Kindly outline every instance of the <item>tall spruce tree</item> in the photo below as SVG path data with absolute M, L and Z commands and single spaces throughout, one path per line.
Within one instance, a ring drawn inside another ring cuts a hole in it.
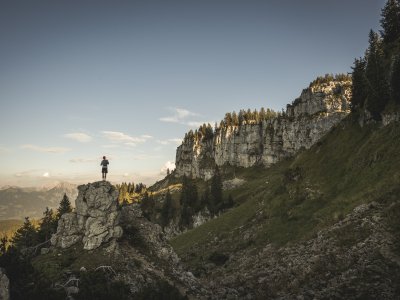
M 394 103 L 400 104 L 400 54 L 393 56 L 392 61 L 390 78 L 391 92 L 391 98 Z
M 180 200 L 181 208 L 181 214 L 180 223 L 181 227 L 189 227 L 192 223 L 192 217 L 195 211 L 196 204 L 198 203 L 198 191 L 197 186 L 193 180 L 183 175 L 182 183 L 182 187 Z
M 355 59 L 354 64 L 352 68 L 353 72 L 352 73 L 352 97 L 351 108 L 353 112 L 359 108 L 363 107 L 367 96 L 367 92 L 366 71 L 366 62 L 364 58 L 358 58 L 360 59 Z
M 214 173 L 214 175 L 211 180 L 210 193 L 210 212 L 214 215 L 218 212 L 221 207 L 223 201 L 222 192 L 222 178 L 218 167 L 216 166 Z
M 63 198 L 60 202 L 59 206 L 57 210 L 57 220 L 59 220 L 64 213 L 67 213 L 72 212 L 72 208 L 71 203 L 67 195 L 65 193 L 63 197 Z
M 375 120 L 381 120 L 381 116 L 380 114 L 384 109 L 386 105 L 389 100 L 389 94 L 388 92 L 389 88 L 387 80 L 386 75 L 384 64 L 384 58 L 382 46 L 382 42 L 378 34 L 371 30 L 369 36 L 369 47 L 366 54 L 367 61 L 366 70 L 366 75 L 368 91 L 366 106 Z
M 387 45 L 399 39 L 400 37 L 400 0 L 388 0 L 382 10 L 381 14 L 382 18 L 380 21 L 383 30 L 381 32 L 383 39 L 384 43 Z
M 168 189 L 165 197 L 163 206 L 161 212 L 161 224 L 163 228 L 168 225 L 172 218 L 173 218 L 174 214 L 173 210 L 171 193 L 170 193 L 169 189 Z
M 50 239 L 51 235 L 55 233 L 57 229 L 57 220 L 53 210 L 46 207 L 46 209 L 43 213 L 43 218 L 41 219 L 38 231 L 38 237 L 40 242 L 44 242 Z
M 154 212 L 155 205 L 155 201 L 152 195 L 149 195 L 147 191 L 145 192 L 140 204 L 140 207 L 143 213 L 144 217 L 146 217 L 150 221 Z

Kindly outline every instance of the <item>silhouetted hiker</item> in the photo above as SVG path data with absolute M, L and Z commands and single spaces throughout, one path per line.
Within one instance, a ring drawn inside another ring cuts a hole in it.
M 109 162 L 106 158 L 106 156 L 103 156 L 103 159 L 100 165 L 102 166 L 102 179 L 105 180 L 106 180 L 106 176 L 108 172 L 108 166 Z

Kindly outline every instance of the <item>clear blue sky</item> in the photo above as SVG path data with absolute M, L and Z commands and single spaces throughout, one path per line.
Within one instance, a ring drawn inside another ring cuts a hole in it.
M 48 184 L 56 180 L 84 183 L 100 179 L 100 159 L 103 154 L 109 156 L 111 164 L 109 178 L 112 182 L 129 181 L 151 183 L 162 176 L 162 168 L 175 160 L 175 150 L 185 132 L 203 122 L 219 121 L 226 112 L 241 109 L 267 107 L 279 110 L 292 101 L 316 76 L 331 73 L 349 72 L 354 58 L 363 55 L 371 28 L 379 30 L 380 11 L 385 0 L 342 0 L 330 1 L 318 0 L 290 1 L 286 0 L 258 1 L 215 0 L 149 1 L 86 1 L 82 0 L 48 1 L 26 1 L 10 0 L 0 2 L 0 151 L 1 157 L 0 186 L 8 184 L 27 186 Z

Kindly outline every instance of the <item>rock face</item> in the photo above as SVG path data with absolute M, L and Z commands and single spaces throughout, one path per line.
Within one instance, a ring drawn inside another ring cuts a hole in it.
M 351 82 L 334 80 L 327 83 L 312 86 L 304 90 L 298 98 L 288 105 L 284 114 L 257 122 L 245 122 L 239 125 L 220 127 L 215 131 L 212 139 L 198 138 L 188 135 L 177 149 L 176 156 L 176 175 L 181 176 L 185 175 L 197 178 L 209 179 L 213 174 L 216 165 L 221 166 L 228 164 L 232 166 L 247 167 L 258 165 L 268 166 L 293 155 L 303 148 L 308 149 L 337 124 L 350 112 Z
M 118 191 L 108 182 L 99 181 L 101 182 L 90 183 L 86 185 L 82 185 L 77 188 L 79 192 L 76 201 L 76 208 L 75 212 L 64 214 L 59 221 L 57 231 L 51 238 L 51 245 L 62 248 L 67 248 L 81 241 L 85 250 L 90 250 L 95 249 L 102 244 L 116 239 L 122 236 L 122 229 L 119 225 L 120 214 L 120 210 L 118 202 Z
M 10 299 L 9 290 L 9 280 L 5 273 L 5 270 L 2 268 L 0 268 L 0 299 L 3 300 L 8 300 Z

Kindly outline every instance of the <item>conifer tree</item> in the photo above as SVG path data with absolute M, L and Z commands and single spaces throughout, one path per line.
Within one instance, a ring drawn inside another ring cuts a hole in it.
M 209 187 L 206 187 L 206 188 L 202 197 L 201 196 L 201 200 L 200 204 L 201 208 L 208 207 L 210 207 L 210 192 Z
M 23 225 L 16 232 L 11 240 L 11 244 L 12 243 L 14 248 L 18 251 L 20 251 L 26 248 L 31 247 L 37 244 L 38 240 L 38 237 L 37 232 L 31 221 L 30 222 L 29 217 L 26 217 Z
M 380 120 L 381 116 L 380 114 L 384 109 L 389 99 L 389 95 L 388 92 L 389 88 L 385 72 L 383 51 L 382 46 L 382 42 L 378 34 L 371 30 L 369 36 L 369 46 L 366 57 L 367 59 L 366 74 L 368 90 L 368 95 L 366 103 L 367 108 L 375 120 Z
M 215 170 L 214 175 L 211 180 L 210 194 L 210 212 L 214 215 L 217 213 L 220 208 L 222 201 L 223 201 L 222 196 L 222 178 L 219 171 L 219 168 L 216 166 Z
M 352 77 L 352 99 L 351 108 L 353 112 L 358 108 L 363 107 L 365 100 L 367 96 L 367 86 L 365 70 L 366 66 L 366 61 L 362 58 L 358 59 L 355 59 L 353 68 Z
M 153 197 L 154 196 L 149 195 L 147 191 L 146 191 L 142 200 L 141 201 L 140 207 L 143 213 L 144 217 L 145 217 L 149 220 L 151 220 L 151 218 L 154 212 L 155 205 L 155 201 Z
M 187 227 L 191 225 L 192 221 L 192 217 L 195 211 L 195 208 L 198 201 L 198 193 L 197 186 L 193 180 L 183 175 L 181 195 L 180 199 L 181 209 L 181 214 L 180 223 L 181 227 Z
M 57 210 L 57 220 L 59 220 L 64 213 L 68 213 L 72 212 L 72 208 L 71 203 L 67 195 L 65 193 L 61 201 Z
M 400 54 L 398 55 L 393 56 L 392 61 L 391 72 L 390 76 L 391 94 L 391 98 L 394 102 L 395 103 L 400 104 Z
M 388 0 L 382 10 L 381 14 L 382 18 L 380 22 L 383 29 L 381 32 L 383 39 L 384 43 L 387 45 L 399 39 L 400 37 L 400 0 Z
M 161 212 L 161 224 L 163 228 L 168 225 L 170 221 L 173 217 L 173 213 L 172 198 L 169 189 L 168 189 L 165 197 L 163 206 Z
M 43 213 L 43 218 L 42 218 L 39 226 L 38 235 L 40 242 L 44 242 L 50 239 L 52 234 L 56 233 L 57 227 L 57 220 L 54 214 L 53 210 L 46 207 L 46 209 Z

